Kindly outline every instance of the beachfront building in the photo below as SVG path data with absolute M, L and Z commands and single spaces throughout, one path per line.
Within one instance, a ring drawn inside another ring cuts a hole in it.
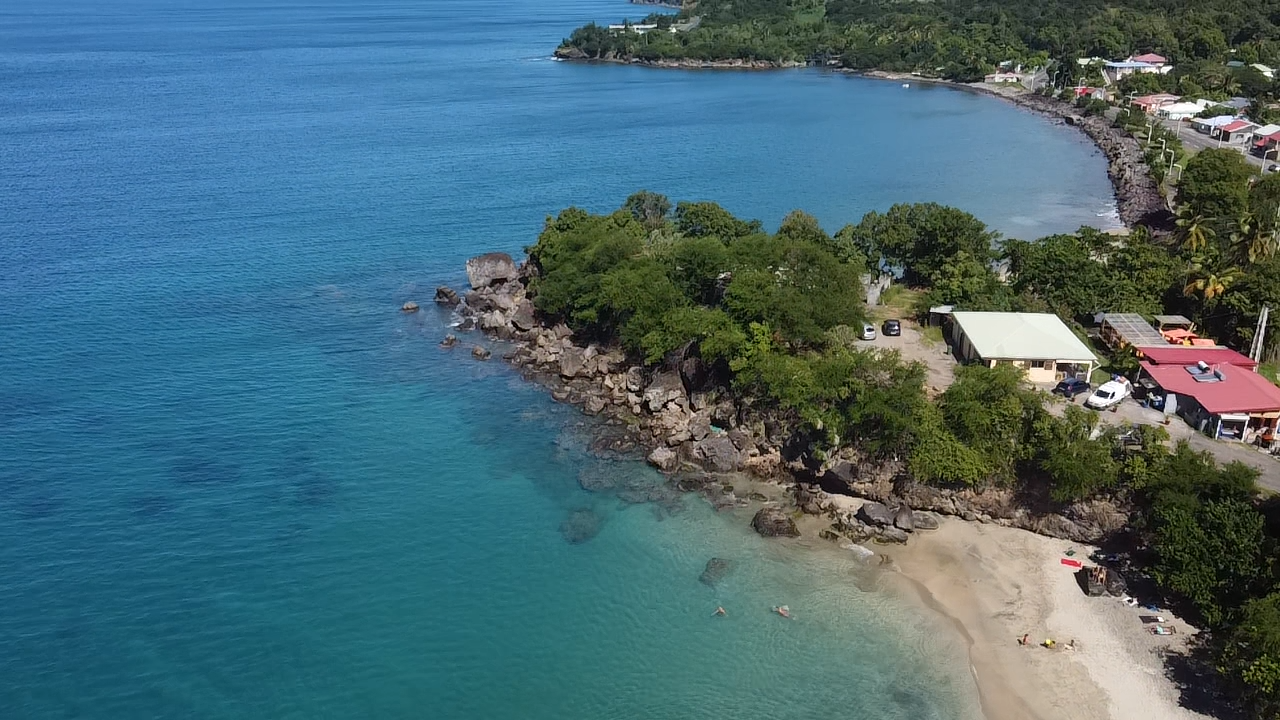
M 1163 57 L 1152 54 L 1133 56 L 1129 60 L 1105 62 L 1102 69 L 1103 74 L 1109 84 L 1115 84 L 1132 75 L 1142 73 L 1166 74 L 1173 69 Z M 1149 58 L 1158 59 L 1160 62 L 1147 62 L 1138 58 Z
M 1245 363 L 1233 364 L 1232 351 L 1225 348 L 1159 348 L 1153 352 L 1143 349 L 1146 358 L 1140 362 L 1139 382 L 1153 384 L 1155 394 L 1163 396 L 1163 408 L 1166 414 L 1177 414 L 1198 430 L 1216 438 L 1249 442 L 1259 439 L 1268 444 L 1274 442 L 1280 417 L 1280 389 Z M 1168 349 L 1180 351 L 1177 355 L 1168 355 Z
M 1000 364 L 1010 364 L 1023 369 L 1029 381 L 1039 383 L 1054 383 L 1066 377 L 1088 376 L 1099 361 L 1088 348 L 1056 315 L 1044 313 L 983 312 L 955 311 L 951 313 L 950 340 L 956 355 L 963 361 L 984 364 L 993 367 Z
M 1236 144 L 1246 144 L 1259 126 L 1246 120 L 1237 120 L 1234 122 L 1211 131 L 1210 135 L 1223 143 Z
M 984 76 L 984 82 L 990 84 L 1010 84 L 1023 83 L 1027 76 L 1018 72 L 1003 71 L 1003 70 Z
M 1200 100 L 1179 102 L 1165 105 L 1157 109 L 1156 114 L 1161 118 L 1175 121 L 1193 118 L 1205 109 L 1213 104 L 1209 100 Z
M 1135 97 L 1130 101 L 1130 105 L 1138 108 L 1147 114 L 1153 114 L 1162 107 L 1171 104 L 1178 102 L 1181 98 L 1176 95 L 1165 93 L 1159 93 L 1150 95 Z
M 1190 123 L 1192 128 L 1202 134 L 1213 135 L 1214 131 L 1220 128 L 1239 121 L 1237 117 L 1233 115 L 1220 115 L 1208 118 L 1192 118 Z

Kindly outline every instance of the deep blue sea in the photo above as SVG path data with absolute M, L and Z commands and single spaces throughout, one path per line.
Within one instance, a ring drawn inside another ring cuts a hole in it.
M 649 719 L 961 720 L 977 712 L 963 647 L 841 550 L 804 552 L 755 537 L 742 514 L 716 514 L 693 497 L 676 513 L 581 490 L 580 472 L 655 478 L 639 463 L 603 464 L 584 453 L 580 418 L 502 366 L 436 347 L 449 319 L 431 307 L 413 316 L 396 310 L 408 298 L 427 303 L 437 283 L 461 284 L 465 257 L 532 244 L 545 216 L 571 204 L 607 211 L 642 186 L 681 199 L 712 199 L 772 227 L 793 207 L 809 209 L 831 230 L 892 202 L 933 200 L 963 206 L 1007 234 L 1032 237 L 1115 220 L 1103 158 L 1078 134 L 984 96 L 806 71 L 766 73 L 680 72 L 551 62 L 549 52 L 577 24 L 646 14 L 620 0 L 277 0 L 9 0 L 0 6 L 0 719 Z M 570 546 L 557 529 L 568 511 L 591 507 L 605 519 L 595 540 Z M 715 590 L 696 579 L 709 556 L 733 558 L 736 570 Z M 767 612 L 783 602 L 798 616 L 789 623 Z

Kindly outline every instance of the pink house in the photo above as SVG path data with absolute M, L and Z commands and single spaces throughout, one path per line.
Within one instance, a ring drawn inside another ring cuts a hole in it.
M 1167 58 L 1153 53 L 1147 53 L 1142 55 L 1132 56 L 1129 59 L 1130 62 L 1139 62 L 1157 66 L 1163 66 L 1168 62 Z
M 1151 95 L 1143 96 L 1132 99 L 1130 103 L 1131 105 L 1139 108 L 1148 114 L 1152 114 L 1164 106 L 1177 102 L 1181 97 L 1166 93 L 1158 93 Z

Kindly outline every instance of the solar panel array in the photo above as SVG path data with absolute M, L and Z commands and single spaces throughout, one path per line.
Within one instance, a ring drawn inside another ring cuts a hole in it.
M 1104 321 L 1116 331 L 1125 343 L 1136 346 L 1153 345 L 1166 345 L 1167 341 L 1154 327 L 1139 314 L 1129 313 L 1106 314 Z

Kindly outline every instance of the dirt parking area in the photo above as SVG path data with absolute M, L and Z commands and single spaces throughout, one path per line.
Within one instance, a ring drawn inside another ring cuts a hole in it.
M 880 348 L 897 350 L 905 361 L 919 361 L 927 367 L 926 385 L 932 397 L 938 395 L 954 382 L 954 370 L 956 363 L 946 343 L 942 342 L 935 328 L 933 337 L 916 323 L 905 319 L 901 320 L 901 336 L 885 336 L 882 331 L 882 321 L 892 316 L 886 315 L 881 319 L 876 321 L 877 337 L 874 341 L 868 341 L 866 345 Z

